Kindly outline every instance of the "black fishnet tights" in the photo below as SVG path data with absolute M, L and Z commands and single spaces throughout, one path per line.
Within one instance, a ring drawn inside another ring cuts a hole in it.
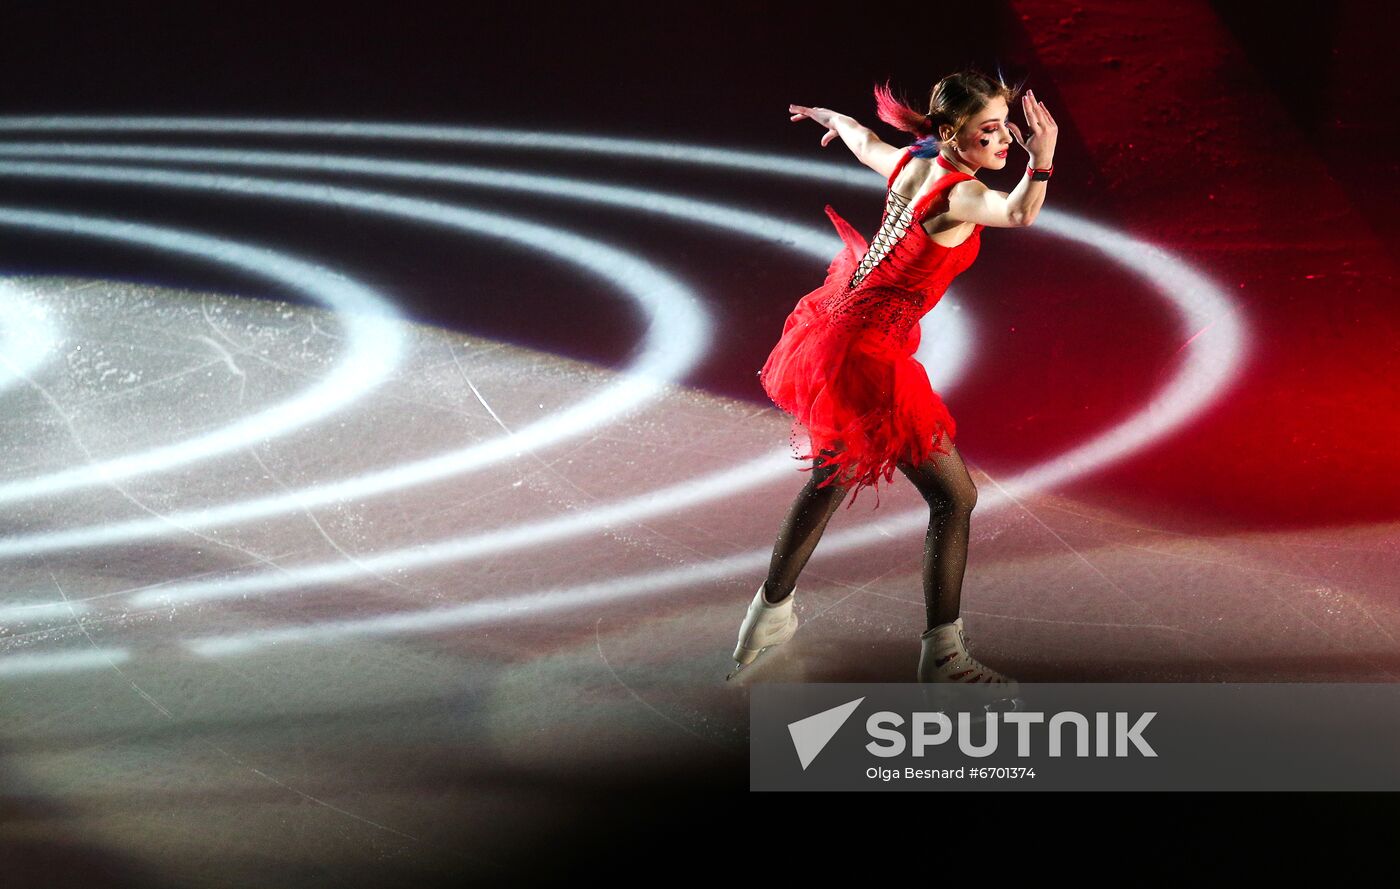
M 818 543 L 831 517 L 844 500 L 849 488 L 838 481 L 819 489 L 818 485 L 836 471 L 834 467 L 825 467 L 823 457 L 819 456 L 814 460 L 810 477 L 795 499 L 781 527 L 774 549 L 764 589 L 765 599 L 770 602 L 780 601 L 794 589 L 797 579 Z M 830 455 L 831 450 L 820 453 Z
M 977 490 L 956 447 L 951 445 L 949 454 L 936 453 L 919 467 L 900 463 L 900 471 L 910 479 L 930 506 L 930 520 L 925 540 L 922 578 L 928 628 L 954 621 L 959 614 L 962 583 L 966 566 L 971 514 L 977 499 Z M 817 457 L 810 478 L 795 499 L 777 537 L 765 586 L 765 599 L 774 603 L 790 594 L 830 520 L 849 490 L 836 481 L 823 490 L 816 487 L 835 470 L 824 467 L 822 457 Z

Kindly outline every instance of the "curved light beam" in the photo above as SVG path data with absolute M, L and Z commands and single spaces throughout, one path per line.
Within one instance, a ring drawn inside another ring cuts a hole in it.
M 528 133 L 470 128 L 275 121 L 224 121 L 204 119 L 0 118 L 0 129 L 14 129 L 236 132 L 287 135 L 315 135 L 482 143 L 551 150 L 595 151 L 693 163 L 711 163 L 736 169 L 820 179 L 827 182 L 869 187 L 875 183 L 863 171 L 858 179 L 847 170 L 780 157 L 634 140 L 563 137 L 556 133 Z M 1166 291 L 1188 321 L 1208 317 L 1207 327 L 1191 332 L 1186 366 L 1154 399 L 1146 409 L 1072 453 L 1080 457 L 1066 464 L 1054 459 L 1011 479 L 1011 487 L 986 500 L 1003 503 L 1015 492 L 1038 480 L 1063 480 L 1096 468 L 1083 461 L 1097 456 L 1111 459 L 1153 431 L 1160 433 L 1218 395 L 1237 371 L 1244 349 L 1243 324 L 1231 301 L 1202 277 L 1174 262 L 1169 270 L 1151 261 L 1156 249 L 1148 245 L 1144 265 L 1149 278 L 1166 279 L 1175 271 L 1204 286 L 1175 300 L 1176 294 Z M 837 548 L 865 545 L 866 540 L 889 534 L 889 526 L 909 517 L 917 520 L 905 525 L 923 528 L 923 510 L 916 510 L 843 534 L 829 536 L 823 544 Z M 725 560 L 719 576 L 761 567 L 768 554 L 764 550 Z M 1077 221 L 1063 213 L 1043 211 L 1038 228 L 1056 233 L 1058 217 L 1068 221 L 1059 233 L 1072 236 Z M 1190 392 L 1193 383 L 1216 387 L 1216 391 Z M 646 575 L 643 583 L 649 583 L 656 575 Z M 561 604 L 580 600 L 576 595 Z M 627 595 L 625 588 L 613 593 Z
M 978 499 L 982 511 L 1002 509 L 1023 494 L 1087 473 L 1136 449 L 1190 418 L 1205 403 L 1225 390 L 1237 371 L 1246 347 L 1242 320 L 1224 291 L 1164 251 L 1077 218 L 1061 218 L 1052 223 L 1060 236 L 1091 244 L 1153 283 L 1179 309 L 1182 332 L 1193 345 L 1176 377 L 1139 412 L 1084 445 L 999 483 Z M 291 590 L 363 577 L 366 571 L 382 572 L 459 562 L 641 519 L 731 494 L 734 489 L 761 481 L 789 459 L 782 451 L 742 466 L 576 514 L 465 537 L 356 556 L 356 565 L 339 561 L 283 568 L 281 572 L 168 585 L 137 592 L 128 601 L 133 607 L 205 601 Z M 766 547 L 672 572 L 649 573 L 543 593 L 529 593 L 456 608 L 426 612 L 474 623 L 485 616 L 529 613 L 528 601 L 560 607 L 605 602 L 669 584 L 679 585 L 765 569 L 772 553 Z M 823 552 L 839 552 L 861 548 L 895 534 L 925 530 L 928 511 L 918 507 L 823 537 Z M 349 627 L 414 626 L 413 614 L 398 614 L 331 624 L 333 635 L 350 631 Z M 279 631 L 269 631 L 268 639 L 281 639 Z M 286 631 L 311 633 L 314 628 L 300 628 Z
M 335 186 L 235 176 L 75 164 L 22 162 L 0 165 L 0 176 L 47 178 L 205 190 L 356 208 L 529 245 L 533 249 L 550 253 L 599 276 L 632 297 L 644 311 L 648 325 L 643 353 L 636 363 L 622 372 L 624 379 L 593 398 L 515 431 L 513 435 L 378 473 L 374 481 L 385 491 L 487 466 L 587 430 L 640 407 L 692 367 L 710 341 L 711 326 L 695 293 L 650 263 L 598 241 L 512 217 L 400 195 Z M 64 490 L 166 467 L 173 458 L 185 462 L 217 452 L 211 444 L 195 456 L 187 442 L 140 455 L 0 486 L 0 502 Z M 377 338 L 392 341 L 396 356 L 403 337 L 398 325 L 383 325 L 381 317 L 370 324 Z M 313 489 L 334 501 L 358 496 L 355 484 L 338 483 Z M 277 409 L 285 429 L 306 423 L 309 409 L 328 412 L 323 404 L 314 403 L 285 418 L 286 409 Z M 279 511 L 292 511 L 305 506 L 295 495 L 279 495 Z M 267 438 L 271 424 L 256 418 L 236 426 L 257 428 L 257 438 Z M 226 433 L 218 443 L 222 452 L 245 444 Z M 165 463 L 156 465 L 153 455 L 164 455 Z M 388 337 L 381 328 L 394 328 Z
M 46 601 L 34 603 L 9 602 L 0 605 L 0 630 L 12 625 L 59 620 L 68 620 L 88 610 L 88 606 L 83 602 Z
M 353 173 L 527 191 L 641 210 L 771 240 L 809 256 L 826 259 L 842 245 L 834 235 L 813 227 L 714 203 L 644 190 L 497 170 L 341 156 L 127 146 L 75 146 L 55 145 L 0 145 L 0 156 L 46 155 L 53 150 L 63 157 L 215 163 L 308 169 L 320 172 Z M 360 476 L 280 494 L 161 516 L 0 539 L 0 558 L 121 543 L 193 530 L 209 529 L 395 491 L 474 469 L 489 460 L 544 446 L 587 427 L 569 425 L 601 409 L 587 402 L 562 416 L 556 414 L 537 423 L 550 434 L 534 444 L 522 438 L 532 427 L 516 431 L 514 439 L 497 439 L 494 452 L 479 445 Z M 943 372 L 937 385 L 945 389 L 968 363 L 970 337 L 966 320 L 951 315 L 921 347 L 939 349 Z M 687 358 L 687 348 L 697 355 L 707 340 L 695 326 L 651 326 L 645 354 Z M 783 465 L 766 458 L 758 462 L 772 475 L 792 466 L 790 454 Z M 550 226 L 551 239 L 560 239 L 560 229 Z M 420 217 L 426 221 L 442 223 L 436 214 Z M 663 368 L 659 374 L 677 376 L 679 371 Z M 611 417 L 600 413 L 599 422 Z
M 52 495 L 140 475 L 156 473 L 226 453 L 253 442 L 291 431 L 323 417 L 380 383 L 400 357 L 402 344 L 396 325 L 383 324 L 398 317 L 372 290 L 344 276 L 266 248 L 247 245 L 226 239 L 120 220 L 0 207 L 0 225 L 111 240 L 227 265 L 303 294 L 345 314 L 349 354 L 323 382 L 276 406 L 204 434 L 137 453 L 25 479 L 0 482 L 0 503 Z M 16 172 L 0 165 L 0 177 Z M 385 335 L 383 326 L 395 326 L 395 333 Z
M 338 174 L 355 174 L 413 181 L 512 190 L 642 211 L 739 233 L 780 244 L 802 254 L 827 261 L 843 244 L 831 231 L 735 207 L 651 190 L 489 167 L 300 152 L 185 148 L 145 145 L 88 145 L 64 143 L 0 143 L 0 157 L 132 161 L 142 163 L 206 164 L 257 168 L 289 169 Z M 927 324 L 918 354 L 926 358 L 938 355 L 928 376 L 937 390 L 953 388 L 966 368 L 973 338 L 955 297 L 948 293 L 934 310 L 941 323 Z
M 113 665 L 130 660 L 130 651 L 124 648 L 95 649 L 74 652 L 14 654 L 0 657 L 0 678 L 11 678 L 54 673 L 71 672 L 94 669 L 110 669 Z
M 743 172 L 801 178 L 862 189 L 870 188 L 874 179 L 868 170 L 829 162 L 812 161 L 779 154 L 716 148 L 691 144 L 620 137 L 606 137 L 492 127 L 370 123 L 347 121 L 318 121 L 150 117 L 84 116 L 0 116 L 0 132 L 33 132 L 190 133 L 345 138 L 372 141 L 411 141 L 456 145 L 472 145 L 552 152 L 594 154 L 719 167 Z

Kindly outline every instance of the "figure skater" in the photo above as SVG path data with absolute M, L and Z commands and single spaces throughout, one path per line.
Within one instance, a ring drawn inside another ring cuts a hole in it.
M 1009 110 L 1020 89 L 967 69 L 944 78 L 932 88 L 925 115 L 896 99 L 887 84 L 875 88 L 877 115 L 885 122 L 918 137 L 907 149 L 894 148 L 851 117 L 823 108 L 789 105 L 790 120 L 810 119 L 826 128 L 821 146 L 841 138 L 857 159 L 887 178 L 888 190 L 881 226 L 869 244 L 828 204 L 825 209 L 844 244 L 821 285 L 798 302 L 758 377 L 776 406 L 793 416 L 793 451 L 812 474 L 791 507 L 778 535 L 768 573 L 742 620 L 731 678 L 765 649 L 791 639 L 798 623 L 793 607 L 797 580 L 836 509 L 850 491 L 875 486 L 878 509 L 880 476 L 891 483 L 896 466 L 917 488 L 930 507 L 922 576 L 927 622 L 917 674 L 919 682 L 994 683 L 1014 696 L 1018 683 L 971 658 L 958 609 L 977 490 L 954 443 L 956 424 L 914 354 L 920 341 L 919 320 L 938 303 L 952 279 L 974 263 L 982 227 L 1014 228 L 1032 225 L 1044 201 L 1057 137 L 1056 121 L 1030 90 L 1020 97 L 1028 136 L 1009 120 Z M 1010 194 L 991 190 L 974 177 L 980 169 L 1004 170 L 1013 138 L 1030 156 L 1024 176 Z M 801 454 L 800 435 L 811 445 Z

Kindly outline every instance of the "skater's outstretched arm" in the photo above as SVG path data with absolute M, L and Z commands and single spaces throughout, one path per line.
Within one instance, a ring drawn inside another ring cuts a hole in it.
M 874 170 L 886 179 L 892 174 L 903 151 L 886 143 L 873 131 L 865 127 L 853 118 L 824 108 L 790 105 L 789 110 L 792 122 L 808 118 L 826 127 L 828 131 L 821 137 L 822 148 L 839 136 L 860 162 Z

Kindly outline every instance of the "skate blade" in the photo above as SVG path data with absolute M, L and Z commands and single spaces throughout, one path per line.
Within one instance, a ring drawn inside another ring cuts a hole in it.
M 757 652 L 752 660 L 746 663 L 735 662 L 735 666 L 731 670 L 726 676 L 726 681 L 730 681 L 741 674 L 749 671 L 757 664 L 764 659 L 765 655 L 782 643 L 764 647 Z
M 725 677 L 726 682 L 731 681 L 738 677 L 759 661 L 763 653 L 762 649 L 757 656 L 746 664 L 737 662 L 736 661 L 735 665 Z
M 798 621 L 795 613 L 790 624 L 791 630 L 784 639 L 770 644 L 759 649 L 748 663 L 741 663 L 736 661 L 735 667 L 726 675 L 725 680 L 729 681 L 752 667 L 764 658 L 767 653 L 791 641 L 795 634 Z

